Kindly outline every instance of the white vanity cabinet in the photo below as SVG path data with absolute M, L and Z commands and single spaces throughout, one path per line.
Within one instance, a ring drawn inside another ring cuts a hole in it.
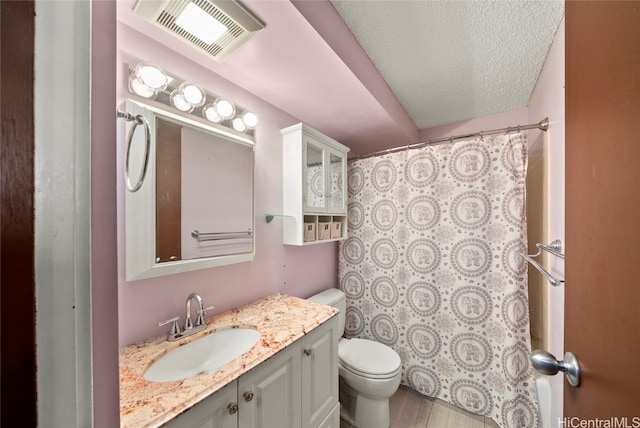
M 338 375 L 337 345 L 338 341 L 338 317 L 334 316 L 301 338 L 201 402 L 164 425 L 170 428 L 339 428 Z
M 308 126 L 301 123 L 281 130 L 283 137 L 283 214 L 288 217 L 283 224 L 283 240 L 286 245 L 304 245 L 345 239 L 347 235 L 347 185 L 346 181 L 347 165 L 347 155 L 349 148 Z
M 301 368 L 302 378 L 302 428 L 310 428 L 339 426 L 339 406 L 338 401 L 339 385 L 338 362 L 337 358 L 338 352 L 338 317 L 336 316 L 322 326 L 316 328 L 299 340 L 301 348 L 302 360 Z M 331 414 L 335 406 L 338 410 L 338 420 L 337 425 L 322 423 Z
M 299 344 L 296 342 L 242 376 L 238 381 L 238 395 L 239 407 L 238 426 L 242 428 L 266 428 L 287 427 L 296 428 L 300 427 L 301 396 Z
M 164 428 L 238 428 L 237 382 L 234 381 L 229 384 L 201 402 L 175 418 L 163 425 Z

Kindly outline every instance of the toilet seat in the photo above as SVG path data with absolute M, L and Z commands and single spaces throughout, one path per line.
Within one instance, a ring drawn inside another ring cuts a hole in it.
M 355 374 L 372 379 L 385 379 L 396 376 L 401 367 L 401 361 L 399 355 L 391 348 L 381 343 L 364 339 L 344 339 L 340 341 L 338 348 L 338 355 L 340 364 L 346 369 Z

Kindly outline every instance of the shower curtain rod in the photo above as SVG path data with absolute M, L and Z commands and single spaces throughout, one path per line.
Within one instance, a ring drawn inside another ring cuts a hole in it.
M 460 135 L 427 140 L 426 142 L 417 143 L 378 151 L 362 155 L 358 155 L 348 159 L 349 162 L 361 159 L 407 150 L 415 149 L 424 147 L 428 145 L 444 142 L 452 142 L 458 139 L 495 134 L 503 133 L 507 134 L 514 131 L 519 131 L 534 129 L 538 129 L 546 132 L 549 127 L 549 118 L 547 117 L 535 124 L 523 125 L 517 125 L 517 126 L 478 132 Z

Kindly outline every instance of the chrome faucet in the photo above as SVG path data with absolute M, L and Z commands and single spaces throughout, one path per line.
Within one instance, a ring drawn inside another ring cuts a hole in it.
M 207 310 L 215 308 L 213 306 L 205 307 L 203 300 L 199 294 L 195 293 L 191 293 L 187 298 L 186 303 L 184 329 L 181 331 L 178 323 L 179 317 L 175 317 L 169 320 L 158 323 L 158 326 L 163 326 L 171 322 L 171 327 L 167 337 L 167 341 L 175 341 L 179 339 L 190 335 L 202 330 L 206 327 L 206 322 L 205 318 Z M 195 324 L 192 320 L 191 315 L 191 302 L 194 298 L 197 302 L 196 317 Z
M 206 310 L 202 299 L 200 295 L 196 293 L 192 293 L 187 297 L 186 304 L 186 309 L 184 327 L 185 332 L 201 326 L 206 325 L 206 323 L 204 320 L 204 314 L 206 314 Z M 195 299 L 198 305 L 197 312 L 196 320 L 195 325 L 192 321 L 191 316 L 191 300 Z

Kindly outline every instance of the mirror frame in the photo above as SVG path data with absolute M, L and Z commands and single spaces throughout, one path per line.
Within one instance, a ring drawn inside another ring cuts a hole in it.
M 126 280 L 131 281 L 245 262 L 253 260 L 255 255 L 255 142 L 250 136 L 208 125 L 204 119 L 179 113 L 169 112 L 162 108 L 128 99 L 124 103 L 125 111 L 135 116 L 141 115 L 148 120 L 151 141 L 148 165 L 143 184 L 136 192 L 127 191 L 124 185 L 120 186 L 125 191 L 125 262 Z M 156 116 L 168 119 L 213 135 L 231 142 L 244 145 L 252 149 L 252 210 L 251 214 L 253 235 L 251 252 L 156 263 Z M 126 154 L 128 133 L 134 122 L 127 122 L 126 130 L 122 138 L 123 148 L 121 153 Z M 144 138 L 144 125 L 136 129 L 137 139 Z M 132 144 L 141 143 L 134 138 Z M 138 174 L 135 166 L 134 173 Z

